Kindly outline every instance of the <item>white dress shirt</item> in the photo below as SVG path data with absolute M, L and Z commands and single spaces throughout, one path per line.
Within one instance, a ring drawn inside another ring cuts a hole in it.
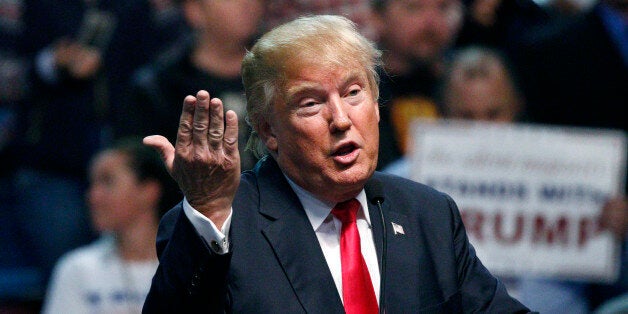
M 288 179 L 289 183 L 297 195 L 315 232 L 340 296 L 342 296 L 342 279 L 340 249 L 340 234 L 342 223 L 332 215 L 331 211 L 335 204 L 322 201 L 317 198 Z M 376 296 L 379 303 L 380 276 L 377 256 L 372 231 L 369 213 L 367 207 L 366 193 L 362 190 L 356 198 L 361 205 L 357 215 L 357 225 L 360 236 L 361 250 L 368 268 Z M 219 254 L 224 254 L 228 252 L 228 236 L 231 220 L 231 213 L 223 225 L 222 230 L 218 229 L 212 221 L 197 211 L 184 198 L 183 207 L 186 215 L 202 238 L 209 243 L 212 250 Z

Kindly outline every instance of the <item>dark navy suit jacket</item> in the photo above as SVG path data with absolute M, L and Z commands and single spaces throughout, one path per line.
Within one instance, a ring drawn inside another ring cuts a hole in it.
M 181 204 L 170 211 L 162 220 L 157 240 L 157 246 L 160 263 L 144 306 L 144 313 L 179 312 L 217 313 L 224 312 L 247 313 L 344 313 L 342 302 L 313 229 L 298 198 L 272 158 L 268 157 L 261 160 L 253 170 L 244 172 L 234 203 L 230 235 L 230 254 L 216 255 L 198 234 L 183 212 Z M 457 207 L 451 198 L 426 186 L 401 178 L 375 172 L 374 177 L 383 183 L 385 200 L 383 204 L 388 234 L 385 299 L 386 313 L 450 313 L 473 312 L 508 313 L 528 312 L 527 308 L 508 295 L 502 283 L 491 275 L 476 256 L 473 248 L 469 242 Z M 381 264 L 382 232 L 381 221 L 377 206 L 368 205 L 378 257 Z M 401 225 L 405 234 L 392 232 L 391 222 Z

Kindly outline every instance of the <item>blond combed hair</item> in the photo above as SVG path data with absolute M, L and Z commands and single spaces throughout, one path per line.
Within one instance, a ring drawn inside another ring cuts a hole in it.
M 317 66 L 333 68 L 363 67 L 368 79 L 369 87 L 376 102 L 379 95 L 377 67 L 381 66 L 381 53 L 374 44 L 359 33 L 354 23 L 345 17 L 330 15 L 317 15 L 315 16 L 304 16 L 277 27 L 262 36 L 245 56 L 242 65 L 242 75 L 247 101 L 247 122 L 253 129 L 246 148 L 253 151 L 258 158 L 267 154 L 268 150 L 258 135 L 261 124 L 265 121 L 269 121 L 274 102 L 278 101 L 288 73 L 294 73 L 304 66 Z

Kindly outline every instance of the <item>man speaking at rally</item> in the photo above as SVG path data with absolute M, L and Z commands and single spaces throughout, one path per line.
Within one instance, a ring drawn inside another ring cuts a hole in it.
M 380 53 L 373 44 L 358 33 L 354 24 L 345 18 L 336 16 L 311 16 L 300 18 L 273 29 L 260 38 L 243 59 L 242 73 L 247 99 L 247 118 L 254 131 L 247 146 L 263 157 L 254 169 L 241 174 L 237 141 L 237 116 L 233 111 L 223 112 L 223 102 L 204 91 L 185 98 L 175 146 L 161 136 L 148 136 L 144 142 L 160 151 L 168 169 L 185 195 L 183 202 L 169 212 L 161 222 L 157 243 L 160 263 L 144 306 L 144 313 L 172 312 L 201 313 L 449 313 L 476 312 L 499 313 L 526 313 L 528 309 L 509 295 L 503 285 L 482 265 L 468 239 L 457 207 L 451 198 L 424 185 L 400 178 L 375 172 L 379 140 L 378 78 L 375 70 L 380 64 Z

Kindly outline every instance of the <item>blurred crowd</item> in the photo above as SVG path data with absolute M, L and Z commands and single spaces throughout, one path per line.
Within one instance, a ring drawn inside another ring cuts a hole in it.
M 0 253 L 0 310 L 26 313 L 65 308 L 58 293 L 73 261 L 76 265 L 89 250 L 109 251 L 126 271 L 142 259 L 150 271 L 156 262 L 151 241 L 136 240 L 137 247 L 148 246 L 148 257 L 123 250 L 130 232 L 118 220 L 135 221 L 132 217 L 104 219 L 97 214 L 97 187 L 114 191 L 115 175 L 99 174 L 111 167 L 128 170 L 136 180 L 133 190 L 120 189 L 140 197 L 145 179 L 136 171 L 137 163 L 123 162 L 138 152 L 120 144 L 120 140 L 160 133 L 174 142 L 183 98 L 203 88 L 239 115 L 242 170 L 252 168 L 257 159 L 243 148 L 251 131 L 245 120 L 245 103 L 239 65 L 248 47 L 262 31 L 303 14 L 341 14 L 353 20 L 367 37 L 375 42 L 383 52 L 383 64 L 380 68 L 380 149 L 378 169 L 404 174 L 404 156 L 409 150 L 409 123 L 416 118 L 450 118 L 590 127 L 626 131 L 626 105 L 628 101 L 628 0 L 271 0 L 0 0 Z M 625 258 L 619 282 L 605 285 L 530 279 L 529 296 L 521 295 L 524 304 L 543 313 L 589 313 L 611 298 L 627 293 L 628 281 Z M 625 196 L 618 196 L 604 213 L 608 226 L 625 245 L 627 220 Z M 155 237 L 157 214 L 145 218 L 148 225 L 141 234 Z M 178 200 L 181 195 L 164 188 L 157 200 L 169 192 Z M 126 304 L 129 313 L 137 313 L 137 305 Z M 134 205 L 119 201 L 111 206 L 117 208 Z M 116 194 L 106 202 L 112 203 L 125 195 Z M 92 302 L 105 302 L 94 296 Z

